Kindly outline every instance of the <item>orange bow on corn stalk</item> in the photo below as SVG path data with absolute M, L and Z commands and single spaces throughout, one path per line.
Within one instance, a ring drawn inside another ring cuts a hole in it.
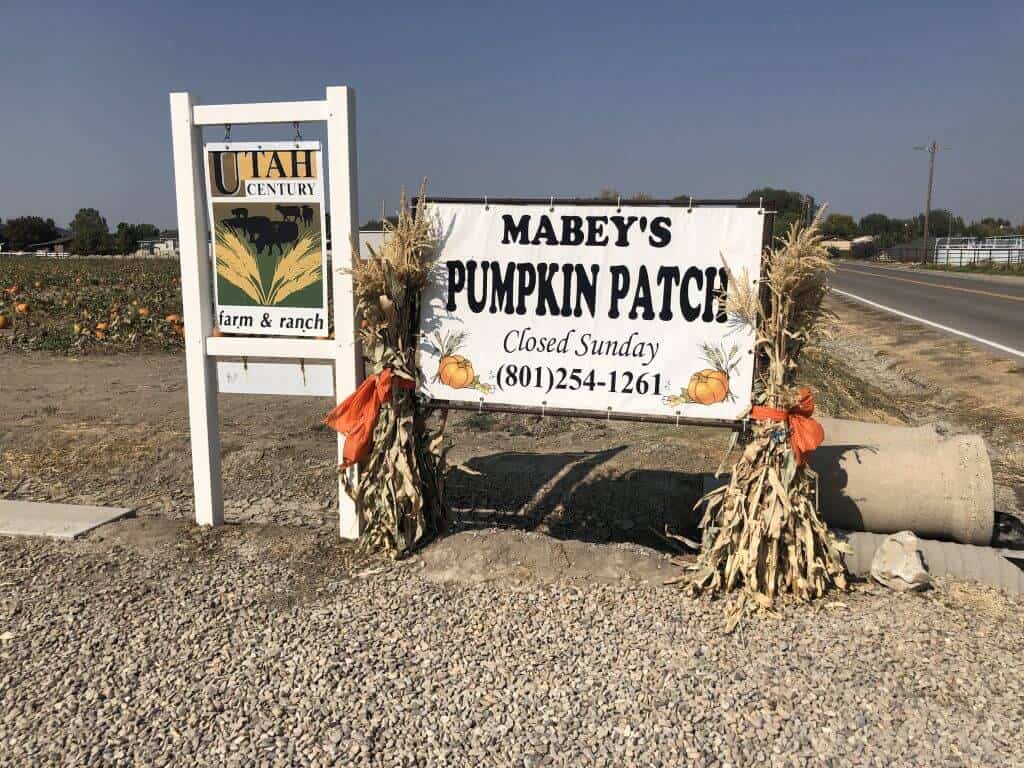
M 806 455 L 814 451 L 824 441 L 824 430 L 821 424 L 812 417 L 814 410 L 813 394 L 809 388 L 804 387 L 799 390 L 800 398 L 789 410 L 760 406 L 754 406 L 751 410 L 751 417 L 757 420 L 765 420 L 786 422 L 790 435 L 790 443 L 797 464 L 803 464 Z
M 393 376 L 392 369 L 386 368 L 379 374 L 371 375 L 348 397 L 328 414 L 323 422 L 330 428 L 346 436 L 344 443 L 342 469 L 347 468 L 366 459 L 369 453 L 374 429 L 381 405 L 391 397 L 393 384 L 403 389 L 412 389 L 415 385 L 413 381 L 405 378 Z

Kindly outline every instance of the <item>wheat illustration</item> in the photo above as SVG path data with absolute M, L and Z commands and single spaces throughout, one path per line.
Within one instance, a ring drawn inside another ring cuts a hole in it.
M 248 244 L 232 228 L 218 225 L 216 229 L 216 258 L 218 275 L 237 287 L 257 304 L 268 304 L 263 288 L 256 255 Z
M 314 228 L 306 228 L 291 249 L 282 256 L 275 267 L 270 289 L 267 293 L 267 304 L 279 304 L 289 296 L 321 280 L 321 238 L 319 230 Z
M 321 260 L 321 235 L 319 229 L 312 227 L 303 228 L 298 239 L 291 248 L 277 260 L 269 287 L 265 286 L 259 270 L 258 257 L 254 249 L 231 227 L 217 225 L 216 230 L 216 254 L 218 275 L 237 287 L 258 305 L 271 306 L 280 304 L 289 296 L 310 286 L 322 279 Z

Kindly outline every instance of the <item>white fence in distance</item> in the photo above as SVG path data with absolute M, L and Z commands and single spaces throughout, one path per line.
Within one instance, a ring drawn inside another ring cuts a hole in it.
M 1017 265 L 1024 264 L 1024 237 L 1003 237 L 981 238 L 957 237 L 937 238 L 933 258 L 934 264 L 949 266 L 964 266 L 974 264 L 994 264 Z

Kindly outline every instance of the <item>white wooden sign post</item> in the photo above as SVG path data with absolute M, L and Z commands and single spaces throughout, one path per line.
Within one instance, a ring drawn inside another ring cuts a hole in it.
M 330 340 L 301 338 L 213 337 L 213 271 L 209 245 L 210 231 L 204 172 L 202 126 L 327 122 L 330 229 L 335 254 L 347 254 L 358 241 L 358 222 L 354 91 L 346 87 L 327 87 L 325 100 L 292 102 L 215 105 L 200 105 L 189 92 L 170 94 L 174 166 L 177 199 L 190 428 L 196 522 L 205 526 L 223 523 L 223 499 L 217 399 L 219 358 L 266 360 L 261 365 L 300 368 L 300 361 L 333 361 L 334 374 L 333 391 L 338 403 L 359 385 L 362 366 L 354 328 L 354 310 L 351 277 L 338 268 L 346 259 L 335 259 L 332 270 L 334 338 Z M 360 534 L 355 505 L 338 481 L 340 536 L 353 540 Z M 338 458 L 340 463 L 343 438 L 338 438 Z

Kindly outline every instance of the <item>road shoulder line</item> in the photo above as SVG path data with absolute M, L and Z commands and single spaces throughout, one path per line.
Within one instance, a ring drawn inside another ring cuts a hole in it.
M 833 288 L 832 292 L 849 298 L 892 314 L 959 336 L 975 341 L 1007 353 L 1024 358 L 1024 352 L 950 327 L 916 316 L 898 310 L 867 299 L 848 292 Z

